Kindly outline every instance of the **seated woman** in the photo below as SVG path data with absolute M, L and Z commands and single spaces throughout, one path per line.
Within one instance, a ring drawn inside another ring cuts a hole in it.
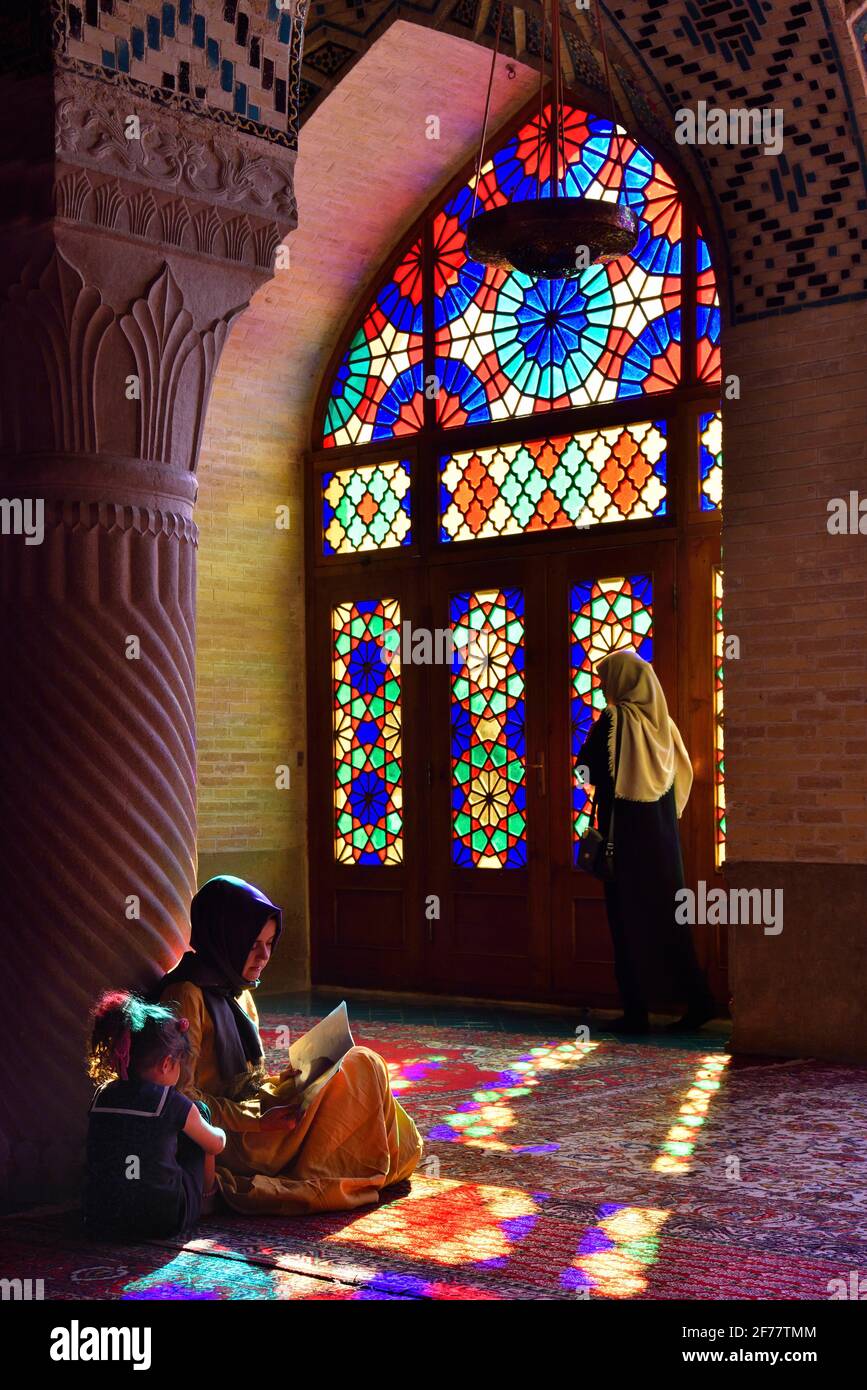
M 282 912 L 255 887 L 229 875 L 210 879 L 194 897 L 191 909 L 191 949 L 162 981 L 157 992 L 160 1003 L 176 1008 L 189 1022 L 190 1056 L 184 1061 L 179 1087 L 186 1095 L 209 1105 L 213 1123 L 226 1131 L 227 1141 L 216 1175 L 226 1204 L 241 1212 L 287 1214 L 354 1208 L 377 1201 L 380 1190 L 410 1176 L 421 1158 L 422 1141 L 412 1120 L 392 1096 L 387 1067 L 381 1056 L 364 1047 L 353 1047 L 343 1058 L 337 1071 L 302 1110 L 299 1103 L 270 1105 L 278 1088 L 281 1099 L 293 1089 L 291 1067 L 276 1076 L 267 1076 L 253 995 L 282 930 Z

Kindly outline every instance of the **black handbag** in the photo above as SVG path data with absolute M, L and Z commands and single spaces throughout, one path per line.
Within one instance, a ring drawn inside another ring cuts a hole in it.
M 616 738 L 614 775 L 613 779 L 611 809 L 607 834 L 605 838 L 594 825 L 597 818 L 598 789 L 594 788 L 594 795 L 591 805 L 589 826 L 580 839 L 578 848 L 577 867 L 605 882 L 613 881 L 615 876 L 614 845 L 613 839 L 617 772 L 619 760 L 622 725 L 619 716 Z

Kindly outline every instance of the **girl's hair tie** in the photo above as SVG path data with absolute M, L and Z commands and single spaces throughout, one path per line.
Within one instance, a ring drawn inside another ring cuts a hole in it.
M 189 1029 L 190 1024 L 189 1019 L 185 1017 L 181 1017 L 178 1021 L 178 1026 L 181 1032 L 184 1033 Z
M 131 1030 L 126 1026 L 114 1046 L 114 1058 L 120 1080 L 128 1080 L 128 1071 L 130 1059 L 131 1043 Z

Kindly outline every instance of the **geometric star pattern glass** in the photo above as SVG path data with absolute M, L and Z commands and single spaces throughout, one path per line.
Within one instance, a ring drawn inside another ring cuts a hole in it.
M 720 302 L 717 285 L 708 247 L 702 236 L 701 231 L 697 229 L 696 251 L 697 255 L 696 311 L 697 317 L 696 347 L 697 351 L 697 380 L 703 383 L 715 383 L 721 380 L 720 334 L 721 330 Z
M 440 504 L 442 541 L 457 541 L 568 527 L 588 527 L 596 524 L 664 515 L 666 507 L 666 429 L 663 421 L 605 428 L 592 432 L 459 452 L 441 459 Z
M 395 461 L 363 465 L 347 470 L 324 474 L 322 480 L 323 514 L 323 554 L 330 555 L 391 548 L 409 544 L 411 539 L 410 500 L 410 472 L 408 463 Z
M 596 663 L 610 652 L 626 648 L 633 650 L 646 661 L 652 661 L 653 646 L 652 635 L 653 618 L 652 581 L 649 575 L 583 581 L 573 586 L 570 595 L 571 748 L 572 762 L 572 809 L 573 853 L 577 864 L 578 841 L 588 826 L 593 789 L 580 780 L 578 754 L 590 731 L 595 717 L 606 706 L 600 680 L 594 669 Z
M 569 196 L 586 195 L 631 207 L 639 221 L 639 240 L 633 252 L 608 265 L 590 265 L 576 280 L 545 280 L 482 265 L 467 258 L 464 238 L 472 211 L 474 179 L 453 196 L 434 220 L 434 297 L 435 373 L 438 380 L 437 421 L 444 427 L 512 418 L 555 408 L 623 399 L 671 389 L 681 380 L 681 204 L 674 182 L 651 154 L 622 134 L 622 171 L 617 160 L 612 122 L 567 105 L 564 113 L 566 166 L 558 191 Z M 485 165 L 480 178 L 477 212 L 536 195 L 536 178 L 540 163 L 538 115 L 511 137 Z M 552 164 L 546 139 L 541 148 L 542 197 L 552 193 Z M 551 117 L 547 107 L 541 123 L 545 132 Z
M 332 611 L 332 644 L 335 840 L 335 856 L 338 863 L 366 865 L 395 865 L 402 861 L 403 847 L 400 653 L 396 635 L 400 633 L 400 606 L 395 599 L 339 603 Z
M 715 857 L 717 868 L 721 867 L 725 857 L 726 823 L 724 741 L 724 658 L 723 595 L 723 570 L 716 566 L 713 571 L 714 669 L 714 779 L 715 801 Z
M 342 359 L 331 388 L 324 426 L 323 447 L 368 443 L 414 433 L 421 427 L 423 416 L 423 370 L 421 241 L 408 251 L 390 280 L 379 292 Z
M 451 598 L 450 614 L 454 645 L 451 672 L 452 853 L 455 865 L 473 868 L 513 868 L 526 866 L 526 756 L 524 654 L 524 594 L 517 589 L 455 594 Z
M 722 456 L 722 420 L 721 411 L 701 413 L 699 420 L 700 447 L 699 458 L 700 484 L 700 502 L 702 511 L 712 511 L 720 509 L 722 504 L 723 463 Z
M 555 408 L 628 399 L 669 390 L 681 382 L 682 205 L 675 183 L 654 156 L 617 126 L 622 160 L 611 121 L 567 103 L 564 112 L 564 161 L 554 176 L 547 139 L 541 140 L 538 114 L 528 121 L 487 160 L 479 180 L 476 212 L 535 196 L 551 197 L 555 175 L 560 194 L 596 198 L 631 208 L 638 219 L 639 237 L 633 252 L 606 266 L 591 265 L 574 280 L 548 281 L 484 266 L 466 257 L 465 232 L 473 209 L 474 177 L 432 215 L 431 301 L 425 299 L 421 238 L 413 245 L 368 310 L 331 382 L 323 432 L 324 447 L 369 443 L 414 433 L 423 425 L 425 333 L 433 347 L 437 425 L 446 427 L 525 416 Z M 547 105 L 540 120 L 544 136 L 551 121 Z

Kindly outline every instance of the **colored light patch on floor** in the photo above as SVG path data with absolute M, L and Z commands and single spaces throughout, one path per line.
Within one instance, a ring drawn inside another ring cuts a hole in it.
M 641 1296 L 648 1288 L 648 1269 L 657 1259 L 659 1247 L 659 1232 L 670 1214 L 667 1210 L 646 1210 L 606 1203 L 600 1208 L 598 1223 L 587 1231 L 581 1242 L 578 1256 L 573 1267 L 563 1275 L 563 1286 L 574 1290 L 584 1289 L 609 1298 L 631 1298 Z
M 530 1195 L 517 1190 L 487 1187 L 447 1180 L 434 1180 L 436 1188 L 414 1186 L 405 1199 L 360 1217 L 335 1240 L 409 1254 L 414 1258 L 440 1265 L 478 1265 L 508 1259 L 513 1243 L 527 1226 L 520 1224 L 536 1217 L 539 1207 Z
M 659 1254 L 659 1235 L 670 1215 L 670 1210 L 645 1210 L 623 1206 L 604 1206 L 600 1211 L 599 1223 L 587 1233 L 582 1244 L 582 1254 L 563 1281 L 570 1288 L 585 1287 L 607 1297 L 630 1298 L 643 1295 L 648 1283 L 648 1267 L 655 1263 Z M 711 1054 L 702 1057 L 692 1082 L 682 1101 L 675 1123 L 669 1129 L 653 1167 L 656 1172 L 682 1176 L 688 1171 L 714 1098 L 721 1088 L 723 1075 L 731 1057 Z
M 725 1070 L 732 1058 L 725 1055 L 707 1055 L 702 1058 L 691 1084 L 683 1098 L 674 1121 L 668 1131 L 660 1153 L 653 1165 L 656 1172 L 680 1175 L 688 1172 L 703 1127 L 707 1122 L 713 1100 L 722 1087 Z
M 534 1047 L 511 1062 L 499 1076 L 496 1085 L 475 1090 L 471 1098 L 443 1117 L 443 1123 L 429 1131 L 429 1138 L 483 1148 L 522 1153 L 541 1153 L 557 1151 L 558 1144 L 517 1144 L 505 1142 L 505 1134 L 516 1126 L 519 1103 L 530 1097 L 546 1076 L 577 1066 L 598 1047 L 598 1043 L 553 1042 Z
M 354 1035 L 389 1057 L 395 1077 L 407 1083 L 401 1098 L 425 1136 L 426 1156 L 439 1159 L 439 1178 L 423 1170 L 370 1208 L 304 1217 L 251 1219 L 224 1212 L 202 1222 L 193 1240 L 107 1245 L 85 1239 L 77 1213 L 31 1215 L 0 1221 L 0 1263 L 21 1278 L 46 1278 L 46 1299 L 285 1300 L 389 1300 L 748 1299 L 827 1300 L 833 1281 L 867 1266 L 867 1186 L 863 1181 L 863 1135 L 867 1130 L 867 1070 L 811 1061 L 734 1066 L 713 1036 L 676 1046 L 608 1039 L 562 1066 L 556 1048 L 575 1045 L 567 1025 L 563 1037 L 465 1020 L 443 1025 L 399 1017 L 395 1022 L 366 1022 Z M 470 1106 L 507 1107 L 515 1123 L 472 1142 L 450 1126 L 447 1141 L 431 1137 L 446 1115 L 479 1116 Z M 286 1065 L 275 1028 L 298 1038 L 315 1020 L 310 1015 L 269 1012 L 265 1015 L 268 1060 Z M 505 1097 L 503 1090 L 524 1085 L 529 1094 Z M 728 1169 L 731 1154 L 740 1160 L 736 1181 Z

